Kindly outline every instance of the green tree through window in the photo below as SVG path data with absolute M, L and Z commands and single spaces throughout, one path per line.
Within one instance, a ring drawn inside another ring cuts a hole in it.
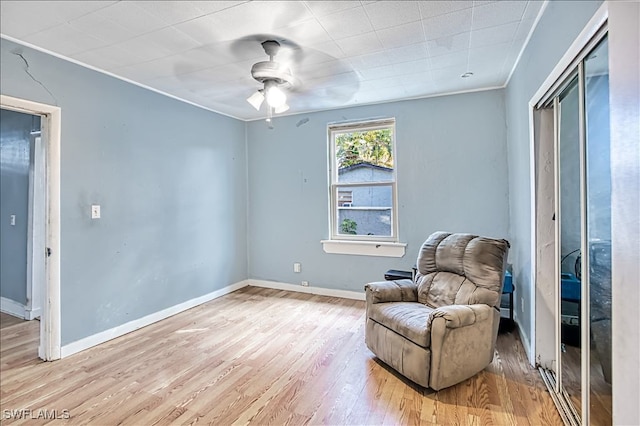
M 339 168 L 342 168 L 363 163 L 369 163 L 375 165 L 389 168 L 393 168 L 393 153 L 391 129 L 381 129 L 358 132 L 353 132 L 338 134 L 335 139 L 336 143 L 336 155 Z

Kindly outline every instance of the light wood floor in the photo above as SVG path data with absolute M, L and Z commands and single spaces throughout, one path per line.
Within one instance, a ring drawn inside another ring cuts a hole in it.
M 474 378 L 439 392 L 423 389 L 405 380 L 381 364 L 364 345 L 364 302 L 251 287 L 240 290 L 140 330 L 56 362 L 45 363 L 36 359 L 38 331 L 34 322 L 20 323 L 0 330 L 0 404 L 3 410 L 19 409 L 68 411 L 72 418 L 52 423 L 104 425 L 205 424 L 283 424 L 372 425 L 377 424 L 562 425 L 561 420 L 537 371 L 528 365 L 521 343 L 513 333 L 499 335 L 494 363 Z M 2 425 L 25 423 L 14 419 L 2 419 Z M 35 424 L 47 424 L 41 420 L 30 420 Z
M 26 321 L 22 319 L 5 313 L 4 312 L 0 312 L 0 329 L 1 329 L 18 324 L 25 322 Z

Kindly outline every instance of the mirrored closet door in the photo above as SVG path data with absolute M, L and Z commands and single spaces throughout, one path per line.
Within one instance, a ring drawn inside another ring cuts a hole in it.
M 555 330 L 547 330 L 556 336 L 555 362 L 542 373 L 567 424 L 611 425 L 612 421 L 611 402 L 611 184 L 608 71 L 608 40 L 604 29 L 587 47 L 539 107 L 552 112 L 554 124 L 553 129 L 554 185 L 555 213 L 553 217 L 555 231 Z
M 608 42 L 606 38 L 584 60 L 585 98 L 585 159 L 586 173 L 584 177 L 586 194 L 585 206 L 586 210 L 584 281 L 587 285 L 584 291 L 588 292 L 588 314 L 586 324 L 589 344 L 586 348 L 588 375 L 589 424 L 596 425 L 612 424 L 611 355 L 612 282 L 611 243 L 611 170 L 610 155 Z

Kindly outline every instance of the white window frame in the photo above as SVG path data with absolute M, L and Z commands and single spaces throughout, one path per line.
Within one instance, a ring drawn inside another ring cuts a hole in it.
M 322 243 L 339 242 L 356 243 L 363 242 L 362 246 L 369 246 L 373 243 L 393 243 L 383 245 L 386 247 L 391 247 L 398 242 L 398 207 L 397 184 L 396 138 L 396 118 L 386 118 L 379 120 L 374 120 L 335 124 L 329 124 L 328 128 L 329 150 L 329 230 L 330 240 Z M 336 134 L 384 129 L 391 128 L 391 149 L 393 157 L 393 166 L 392 179 L 388 181 L 352 183 L 338 182 L 338 166 L 336 160 L 336 149 L 335 138 Z M 391 236 L 375 235 L 347 235 L 338 233 L 338 188 L 350 187 L 354 188 L 360 186 L 391 186 Z M 325 251 L 334 253 L 335 245 L 325 244 Z M 353 253 L 349 249 L 348 254 L 372 254 L 370 253 Z M 382 244 L 374 248 L 382 248 Z M 404 253 L 404 244 L 401 244 Z M 379 254 L 384 256 L 389 254 Z

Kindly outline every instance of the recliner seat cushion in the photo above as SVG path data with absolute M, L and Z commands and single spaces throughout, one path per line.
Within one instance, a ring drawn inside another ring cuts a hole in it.
M 390 302 L 371 305 L 369 309 L 369 317 L 374 321 L 395 332 L 419 346 L 426 348 L 430 346 L 430 339 L 431 335 L 430 330 L 429 316 L 434 309 L 424 304 L 412 302 Z

